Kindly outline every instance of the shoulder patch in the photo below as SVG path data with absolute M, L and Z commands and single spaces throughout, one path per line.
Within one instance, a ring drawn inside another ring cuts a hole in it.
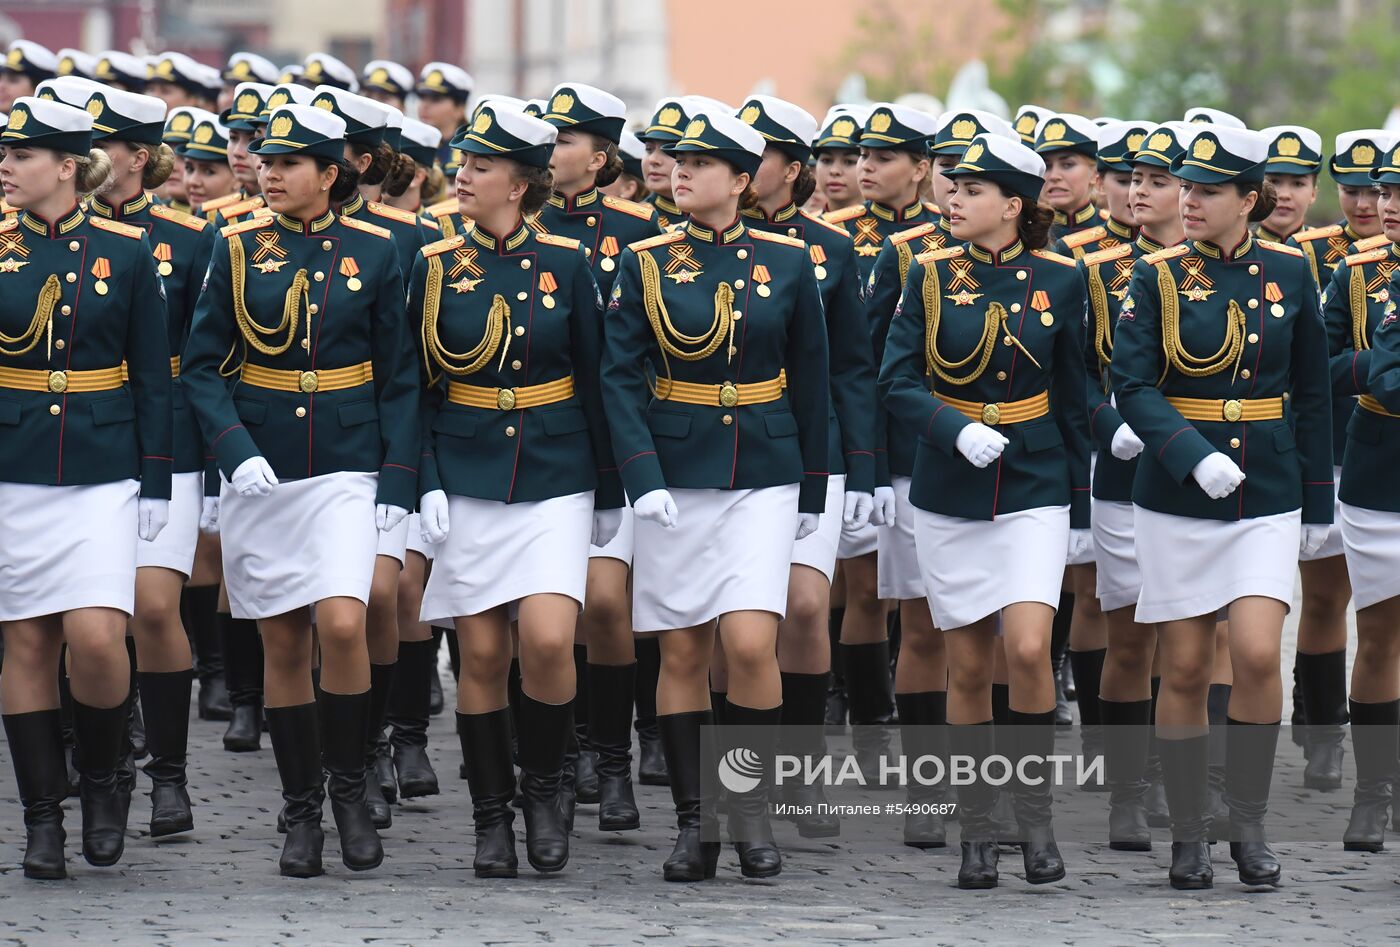
M 236 218 L 265 208 L 265 202 L 261 195 L 258 195 L 222 208 L 220 211 L 227 220 L 232 220 Z
M 220 233 L 223 237 L 228 237 L 264 227 L 270 225 L 273 221 L 273 215 L 266 215 L 262 216 L 255 216 L 247 220 L 229 225 L 221 228 Z
M 1391 240 L 1383 233 L 1367 238 L 1353 242 L 1353 248 L 1356 253 L 1366 252 L 1388 246 Z
M 1125 243 L 1111 248 L 1096 251 L 1085 255 L 1082 260 L 1086 266 L 1094 266 L 1130 255 L 1133 250 L 1133 245 Z
M 14 229 L 18 226 L 19 222 L 17 217 L 11 217 L 0 223 L 0 233 L 6 233 Z
M 1297 242 L 1305 242 L 1337 236 L 1343 234 L 1343 228 L 1339 223 L 1327 226 L 1300 230 L 1293 238 Z
M 1302 250 L 1297 248 L 1280 243 L 1264 240 L 1257 240 L 1258 244 L 1261 248 L 1302 258 L 1305 256 Z
M 241 202 L 247 199 L 239 192 L 235 192 L 207 201 L 201 205 L 201 212 L 205 213 L 220 210 L 233 204 Z
M 941 209 L 936 203 L 929 201 L 924 201 L 923 204 L 924 209 L 936 215 L 941 215 L 942 213 Z
M 941 260 L 954 258 L 962 256 L 965 251 L 965 247 L 960 245 L 927 251 L 916 256 L 916 260 L 923 265 Z
M 459 234 L 424 245 L 419 251 L 426 259 L 460 247 L 465 241 L 464 235 Z
M 1077 263 L 1074 259 L 1046 250 L 1031 250 L 1031 255 L 1037 258 L 1053 262 L 1065 266 L 1073 268 L 1077 268 Z
M 1108 234 L 1105 226 L 1096 226 L 1066 235 L 1062 239 L 1063 244 L 1069 248 L 1076 248 L 1102 239 Z
M 1189 246 L 1184 243 L 1172 247 L 1166 248 L 1143 257 L 1143 262 L 1153 265 L 1159 262 L 1172 259 L 1185 254 L 1189 251 Z
M 429 216 L 435 219 L 455 213 L 458 207 L 458 203 L 455 197 L 440 201 L 425 208 L 424 212 Z
M 1349 255 L 1344 258 L 1345 264 L 1349 267 L 1353 267 L 1386 259 L 1389 254 L 1389 248 L 1379 248 Z
M 392 234 L 388 229 L 353 218 L 341 215 L 339 219 L 342 224 L 356 230 L 374 235 L 384 239 L 392 239 Z
M 196 231 L 202 231 L 210 224 L 207 220 L 158 204 L 153 204 L 148 208 L 151 216 L 177 224 Z
M 559 247 L 572 250 L 577 250 L 582 246 L 578 239 L 553 234 L 541 233 L 536 233 L 535 236 L 536 241 L 545 245 Z
M 629 249 L 638 252 L 679 241 L 685 239 L 685 232 L 681 230 L 674 230 L 629 244 Z
M 98 229 L 117 234 L 129 238 L 138 239 L 146 234 L 146 229 L 124 223 L 94 216 L 88 218 L 91 225 Z
M 862 203 L 850 207 L 828 213 L 823 215 L 825 220 L 834 224 L 839 224 L 849 220 L 863 216 L 867 211 L 866 206 Z
M 652 220 L 656 213 L 654 205 L 636 202 L 610 195 L 604 195 L 602 199 L 604 206 L 644 220 Z
M 416 224 L 418 218 L 411 212 L 382 203 L 370 201 L 365 203 L 368 211 L 377 216 L 405 224 Z
M 804 211 L 800 214 L 804 220 L 809 223 L 817 224 L 832 232 L 848 238 L 849 240 L 850 236 L 843 228 L 839 227 L 819 216 L 808 213 Z
M 892 244 L 897 245 L 903 244 L 922 237 L 936 230 L 938 226 L 937 222 L 929 222 L 897 232 L 888 238 Z
M 756 239 L 768 242 L 776 243 L 799 249 L 805 249 L 807 243 L 796 238 L 780 234 L 753 229 L 749 231 L 749 234 Z

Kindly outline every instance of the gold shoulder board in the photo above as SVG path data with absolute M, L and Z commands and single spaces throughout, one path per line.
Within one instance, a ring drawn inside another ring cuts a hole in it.
M 221 210 L 228 206 L 245 200 L 244 195 L 239 192 L 235 192 L 207 201 L 201 206 L 201 211 L 206 213 Z
M 138 239 L 147 233 L 143 228 L 94 216 L 89 218 L 90 223 L 98 229 L 117 234 L 129 238 Z
M 653 219 L 656 211 L 653 205 L 640 203 L 609 195 L 603 195 L 603 206 L 646 220 Z
M 824 215 L 824 219 L 834 224 L 839 224 L 864 215 L 868 211 L 864 204 L 858 204 L 853 206 L 829 213 Z
M 1302 258 L 1305 256 L 1302 250 L 1294 247 L 1279 243 L 1265 240 L 1256 240 L 1261 248 Z
M 1133 248 L 1133 244 L 1120 244 L 1114 247 L 1087 254 L 1082 258 L 1084 263 L 1088 266 L 1094 266 L 1130 255 Z
M 366 202 L 366 207 L 372 214 L 406 224 L 414 224 L 418 221 L 416 215 L 408 211 L 375 201 Z
M 1381 248 L 1353 254 L 1346 256 L 1343 260 L 1348 267 L 1353 267 L 1369 263 L 1377 262 L 1384 259 L 1388 256 L 1389 252 L 1388 248 Z
M 553 234 L 541 233 L 537 233 L 535 236 L 536 241 L 545 245 L 559 247 L 574 250 L 578 250 L 581 246 L 580 241 L 576 239 Z
M 892 244 L 899 245 L 920 238 L 937 229 L 937 222 L 930 222 L 900 231 L 889 238 Z
M 1061 265 L 1073 268 L 1077 268 L 1077 264 L 1074 259 L 1046 250 L 1032 250 L 1031 255 L 1038 258 L 1057 263 Z
M 202 231 L 209 225 L 209 221 L 159 204 L 152 204 L 149 209 L 152 216 L 183 226 L 196 231 Z
M 756 239 L 768 242 L 776 243 L 799 249 L 805 249 L 806 245 L 804 241 L 795 238 L 780 234 L 754 229 L 749 231 L 750 235 Z
M 1341 225 L 1336 224 L 1327 226 L 1308 229 L 1303 230 L 1294 235 L 1294 240 L 1300 242 L 1310 241 L 1337 236 L 1343 233 Z
M 1066 247 L 1075 248 L 1103 239 L 1107 234 L 1107 229 L 1100 225 L 1067 235 L 1061 239 Z
M 1382 233 L 1371 237 L 1356 241 L 1353 245 L 1354 251 L 1358 253 L 1378 249 L 1386 246 L 1391 242 L 1389 237 Z
M 1183 243 L 1150 254 L 1143 258 L 1144 262 L 1150 265 L 1154 265 L 1159 262 L 1172 259 L 1182 255 L 1189 251 L 1189 246 Z
M 388 229 L 353 218 L 341 215 L 340 219 L 341 223 L 354 229 L 380 237 L 384 239 L 392 239 L 392 234 Z
M 674 230 L 666 233 L 651 237 L 629 244 L 629 249 L 638 252 L 679 241 L 685 239 L 685 232 L 681 230 Z
M 926 251 L 916 256 L 916 260 L 921 264 L 926 265 L 932 262 L 959 257 L 963 255 L 965 251 L 964 246 L 954 246 Z
M 465 236 L 458 234 L 423 246 L 419 251 L 426 259 L 460 247 L 465 241 Z

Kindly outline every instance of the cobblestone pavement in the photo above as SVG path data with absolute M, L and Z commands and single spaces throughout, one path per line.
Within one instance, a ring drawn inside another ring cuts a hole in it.
M 1215 845 L 1216 889 L 1188 895 L 1168 888 L 1166 829 L 1150 854 L 1130 854 L 1060 836 L 1070 876 L 1062 883 L 1033 888 L 1023 882 L 1018 852 L 1002 849 L 1002 887 L 985 893 L 956 891 L 957 848 L 921 852 L 891 842 L 834 844 L 800 840 L 786 822 L 777 827 L 786 860 L 782 876 L 767 882 L 742 881 L 732 852 L 724 852 L 718 880 L 700 885 L 666 884 L 659 867 L 671 848 L 672 822 L 668 789 L 639 786 L 643 830 L 605 835 L 596 830 L 596 806 L 580 807 L 570 864 L 560 875 L 537 876 L 525 868 L 517 881 L 483 881 L 473 878 L 469 798 L 457 771 L 460 755 L 448 713 L 433 720 L 431 750 L 443 784 L 442 795 L 395 806 L 393 828 L 384 833 L 387 862 L 377 871 L 355 875 L 340 866 L 335 833 L 328 830 L 325 878 L 301 881 L 280 878 L 275 867 L 281 840 L 274 828 L 280 801 L 270 743 L 258 754 L 229 754 L 220 745 L 223 723 L 192 723 L 190 780 L 198 828 L 189 836 L 156 843 L 144 831 L 150 805 L 143 792 L 134 802 L 125 858 L 113 869 L 93 869 L 80 859 L 76 802 L 69 802 L 69 881 L 42 883 L 25 880 L 18 866 L 24 834 L 7 748 L 0 742 L 0 944 L 201 944 L 653 943 L 726 944 L 781 940 L 791 944 L 853 942 L 1139 944 L 1190 941 L 1333 944 L 1392 940 L 1400 861 L 1393 852 L 1370 855 L 1343 853 L 1340 844 L 1280 844 L 1285 886 L 1259 892 L 1239 885 L 1224 845 Z M 1278 791 L 1301 796 L 1301 774 L 1294 763 L 1275 778 Z M 1334 793 L 1326 802 L 1344 811 L 1350 799 Z

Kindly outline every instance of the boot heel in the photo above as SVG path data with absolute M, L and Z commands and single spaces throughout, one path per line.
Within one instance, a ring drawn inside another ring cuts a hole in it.
M 324 843 L 324 834 L 319 822 L 304 822 L 289 826 L 279 864 L 280 874 L 285 877 L 304 878 L 317 877 L 323 874 L 322 852 Z

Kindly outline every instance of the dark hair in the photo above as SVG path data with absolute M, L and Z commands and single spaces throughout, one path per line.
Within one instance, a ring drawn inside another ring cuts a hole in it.
M 513 175 L 514 181 L 527 183 L 527 189 L 520 202 L 520 210 L 523 216 L 532 215 L 543 207 L 553 193 L 554 187 L 553 172 L 547 167 L 537 167 L 514 162 L 515 169 Z
M 389 170 L 382 183 L 382 189 L 385 196 L 398 197 L 404 194 L 412 184 L 417 172 L 418 164 L 409 156 L 400 152 L 393 152 Z
M 1275 187 L 1271 182 L 1264 180 L 1257 182 L 1243 182 L 1236 180 L 1235 185 L 1238 193 L 1242 198 L 1252 192 L 1258 192 L 1258 198 L 1248 217 L 1249 222 L 1254 223 L 1261 222 L 1271 216 L 1277 206 L 1277 193 Z
M 739 199 L 739 211 L 751 209 L 759 204 L 759 198 L 752 184 L 749 184 L 742 193 Z
M 603 152 L 606 156 L 605 165 L 595 174 L 595 186 L 603 187 L 615 182 L 623 170 L 623 165 L 617 144 L 601 136 L 589 134 L 595 151 Z
M 149 156 L 142 175 L 142 186 L 147 190 L 153 190 L 164 184 L 173 172 L 175 161 L 175 155 L 169 145 L 163 143 L 153 149 L 146 146 Z
M 341 160 L 333 160 L 317 157 L 315 161 L 318 171 L 323 172 L 329 168 L 333 167 L 337 169 L 337 176 L 330 186 L 329 193 L 330 200 L 334 204 L 342 204 L 349 200 L 357 191 L 360 181 L 360 176 L 356 169 L 350 166 L 348 162 Z
M 1014 192 L 998 182 L 997 186 L 1005 197 L 1020 197 L 1022 201 L 1022 210 L 1016 221 L 1019 239 L 1029 249 L 1043 249 L 1049 244 L 1049 233 L 1054 221 L 1055 212 L 1051 207 Z
M 792 200 L 799 207 L 805 205 L 815 191 L 815 179 L 812 165 L 804 162 L 792 185 Z
M 387 144 L 382 142 L 373 147 L 360 143 L 350 142 L 349 147 L 357 160 L 368 155 L 373 157 L 371 163 L 360 176 L 360 183 L 372 186 L 381 185 L 387 176 L 393 163 L 394 153 Z

